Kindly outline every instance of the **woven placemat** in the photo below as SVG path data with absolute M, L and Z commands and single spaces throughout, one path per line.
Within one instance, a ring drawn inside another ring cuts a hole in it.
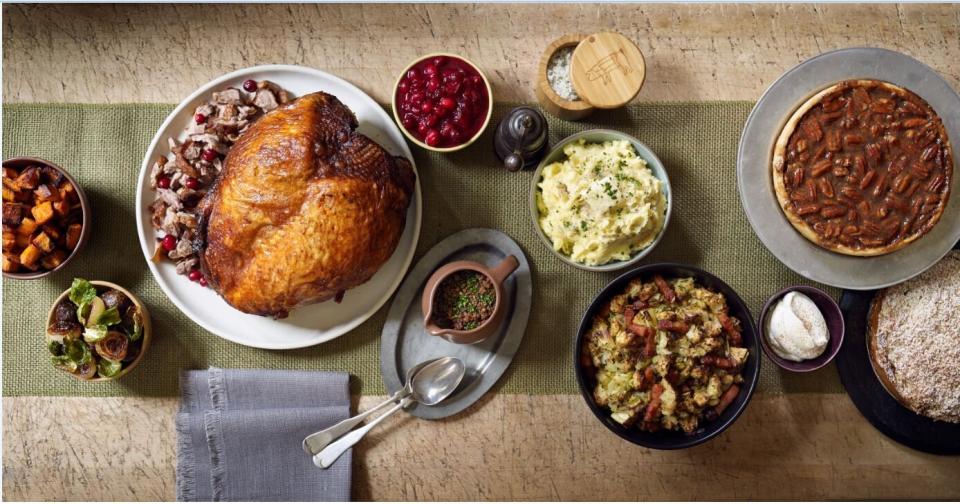
M 383 394 L 379 365 L 379 336 L 389 304 L 352 332 L 333 341 L 307 349 L 274 351 L 247 348 L 214 336 L 189 320 L 166 298 L 148 271 L 138 243 L 134 213 L 135 182 L 146 147 L 172 106 L 156 104 L 98 105 L 56 104 L 20 104 L 3 106 L 3 158 L 26 154 L 46 158 L 67 168 L 86 190 L 94 209 L 90 241 L 82 254 L 62 271 L 38 281 L 3 281 L 2 365 L 3 395 L 175 395 L 180 368 L 265 368 L 344 371 L 351 373 L 353 393 Z M 735 164 L 738 138 L 752 103 L 743 102 L 645 103 L 614 111 L 600 112 L 579 123 L 550 120 L 551 144 L 576 131 L 604 126 L 637 136 L 661 158 L 670 176 L 674 196 L 672 220 L 663 240 L 645 263 L 668 261 L 696 264 L 718 275 L 740 293 L 756 316 L 766 297 L 786 285 L 809 282 L 788 270 L 765 249 L 751 230 L 738 199 Z M 581 314 L 598 290 L 617 275 L 582 271 L 560 262 L 537 238 L 527 206 L 531 172 L 510 173 L 501 168 L 492 150 L 492 127 L 482 139 L 462 152 L 439 156 L 414 149 L 424 197 L 424 216 L 417 258 L 443 238 L 465 227 L 487 227 L 502 230 L 515 239 L 529 257 L 534 277 L 534 307 L 522 347 L 498 388 L 504 393 L 573 394 L 577 391 L 571 363 L 572 341 Z M 155 330 L 154 342 L 139 369 L 115 383 L 81 383 L 51 367 L 43 343 L 45 316 L 53 299 L 68 286 L 74 276 L 113 281 L 138 293 L 151 309 Z M 761 392 L 843 392 L 833 366 L 805 375 L 786 375 L 767 360 L 762 367 Z M 508 111 L 508 105 L 497 105 L 494 119 Z

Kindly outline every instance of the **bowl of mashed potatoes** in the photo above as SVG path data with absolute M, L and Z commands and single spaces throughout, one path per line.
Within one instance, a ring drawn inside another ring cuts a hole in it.
M 648 147 L 629 135 L 611 130 L 589 130 L 567 137 L 543 160 L 534 174 L 530 196 L 530 206 L 536 230 L 542 241 L 563 261 L 579 268 L 594 271 L 612 271 L 635 264 L 650 252 L 660 240 L 669 221 L 671 210 L 671 191 L 668 176 L 661 162 Z

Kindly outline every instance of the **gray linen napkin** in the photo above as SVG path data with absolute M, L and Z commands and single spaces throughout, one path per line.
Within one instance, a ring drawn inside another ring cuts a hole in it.
M 298 500 L 349 501 L 351 474 L 351 453 L 347 453 L 332 467 L 325 471 L 318 469 L 299 446 L 306 435 L 333 424 L 349 416 L 348 375 L 343 373 L 263 370 L 227 370 L 212 368 L 207 371 L 185 371 L 181 377 L 182 407 L 176 418 L 178 437 L 177 498 L 182 501 Z

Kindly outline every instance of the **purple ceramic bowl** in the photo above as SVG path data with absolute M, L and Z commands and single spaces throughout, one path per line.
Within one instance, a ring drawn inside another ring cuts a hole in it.
M 767 357 L 783 369 L 795 372 L 810 372 L 821 368 L 833 360 L 839 351 L 843 341 L 845 329 L 843 316 L 838 304 L 827 294 L 819 289 L 808 286 L 793 286 L 782 290 L 768 299 L 759 316 L 758 326 L 761 346 Z M 778 356 L 770 347 L 767 341 L 767 320 L 768 314 L 779 300 L 788 293 L 794 291 L 805 294 L 813 301 L 824 317 L 829 333 L 829 342 L 825 351 L 818 358 L 797 362 L 784 359 Z

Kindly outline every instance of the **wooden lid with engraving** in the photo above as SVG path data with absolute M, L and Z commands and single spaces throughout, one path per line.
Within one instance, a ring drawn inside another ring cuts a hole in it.
M 645 61 L 638 47 L 631 41 L 618 33 L 604 32 L 591 35 L 580 42 L 573 53 L 571 75 L 574 87 L 578 95 L 596 108 L 607 109 L 619 108 L 633 99 L 641 89 L 645 78 Z

